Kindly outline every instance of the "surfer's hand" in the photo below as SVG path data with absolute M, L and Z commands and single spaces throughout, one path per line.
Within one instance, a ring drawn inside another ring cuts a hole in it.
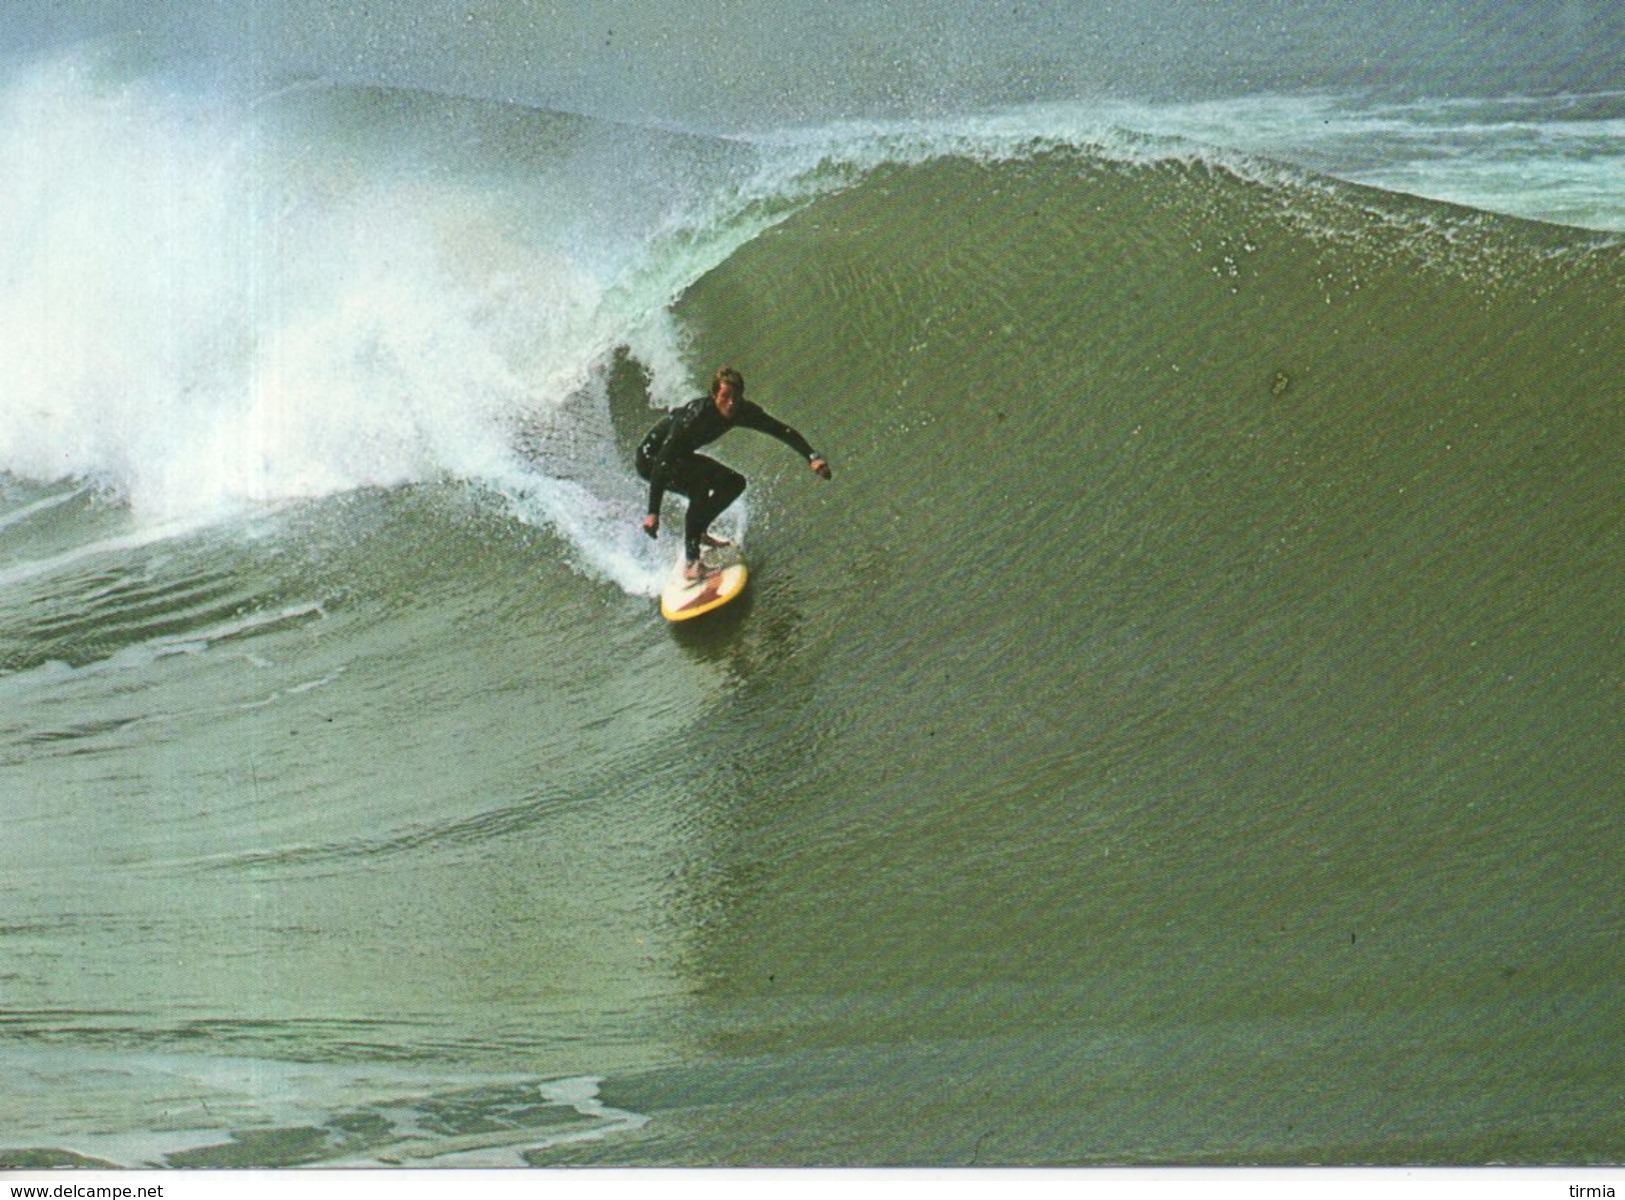
M 810 460 L 810 466 L 811 470 L 822 478 L 828 480 L 832 478 L 832 472 L 828 463 L 821 455 Z
M 648 514 L 643 518 L 642 527 L 645 533 L 651 538 L 657 538 L 659 527 L 659 516 L 656 514 Z

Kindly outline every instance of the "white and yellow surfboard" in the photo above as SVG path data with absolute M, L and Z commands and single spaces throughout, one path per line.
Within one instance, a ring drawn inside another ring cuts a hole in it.
M 736 552 L 729 556 L 734 560 L 723 566 L 708 564 L 708 574 L 700 580 L 690 581 L 684 578 L 684 557 L 680 555 L 662 590 L 661 597 L 661 611 L 666 620 L 674 622 L 688 620 L 716 610 L 737 597 L 744 589 L 748 576 L 747 567 Z

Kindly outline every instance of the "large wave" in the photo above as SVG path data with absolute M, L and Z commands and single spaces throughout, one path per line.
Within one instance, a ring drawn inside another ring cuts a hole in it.
M 507 498 L 519 516 L 563 531 L 587 566 L 637 592 L 652 587 L 654 565 L 626 529 L 631 504 L 606 399 L 612 364 L 626 354 L 642 368 L 644 406 L 679 403 L 713 364 L 696 361 L 689 324 L 672 314 L 672 302 L 738 248 L 818 195 L 854 185 L 877 171 L 947 156 L 1013 164 L 1061 147 L 1107 163 L 1190 161 L 1284 183 L 1283 196 L 1311 196 L 1320 181 L 1245 152 L 1248 128 L 1266 153 L 1322 120 L 1326 102 L 1280 101 L 1260 120 L 1258 103 L 1156 109 L 1141 105 L 1059 105 L 944 118 L 770 130 L 745 138 L 699 137 L 505 105 L 373 88 L 297 84 L 250 99 L 191 87 L 79 53 L 16 72 L 0 94 L 0 223 L 9 230 L 0 277 L 0 352 L 8 366 L 6 420 L 0 424 L 0 471 L 36 481 L 79 480 L 105 490 L 147 522 L 196 521 L 294 500 L 447 477 L 484 485 Z

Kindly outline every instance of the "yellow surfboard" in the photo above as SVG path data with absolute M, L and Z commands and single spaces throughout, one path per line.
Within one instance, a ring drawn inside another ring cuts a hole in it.
M 691 582 L 683 578 L 684 561 L 681 554 L 661 592 L 661 611 L 666 620 L 674 622 L 688 620 L 716 610 L 737 597 L 744 589 L 748 576 L 747 568 L 736 553 L 730 556 L 735 560 L 725 565 L 717 566 L 707 563 L 710 573 L 700 580 Z

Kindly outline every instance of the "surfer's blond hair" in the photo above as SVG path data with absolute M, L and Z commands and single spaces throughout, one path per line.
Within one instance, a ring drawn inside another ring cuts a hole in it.
M 734 368 L 729 366 L 725 366 L 718 369 L 714 375 L 710 387 L 710 394 L 713 398 L 717 396 L 724 384 L 728 384 L 732 389 L 736 397 L 743 397 L 745 390 L 745 384 L 742 374 Z

